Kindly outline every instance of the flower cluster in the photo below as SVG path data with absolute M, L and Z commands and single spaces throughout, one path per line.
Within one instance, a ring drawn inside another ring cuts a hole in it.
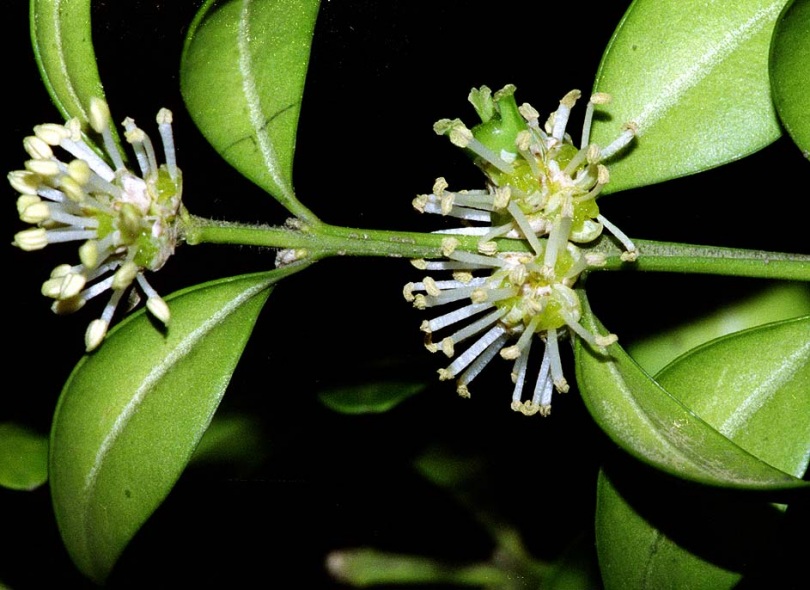
M 155 150 L 149 137 L 128 118 L 123 123 L 126 140 L 132 145 L 141 174 L 137 175 L 126 167 L 123 154 L 117 146 L 108 106 L 101 99 L 92 99 L 89 108 L 90 127 L 103 141 L 104 151 L 98 151 L 86 140 L 79 121 L 73 118 L 64 125 L 46 124 L 34 127 L 34 135 L 24 139 L 24 146 L 31 159 L 25 163 L 25 169 L 8 174 L 9 183 L 20 193 L 17 204 L 20 220 L 35 226 L 15 234 L 14 245 L 26 251 L 39 250 L 49 244 L 74 241 L 83 242 L 79 248 L 79 265 L 63 264 L 56 267 L 42 286 L 42 294 L 54 300 L 52 308 L 55 313 L 70 313 L 83 307 L 87 301 L 109 290 L 112 294 L 101 315 L 88 326 L 84 342 L 89 352 L 103 341 L 117 306 L 135 281 L 146 296 L 148 310 L 165 325 L 171 317 L 167 305 L 146 280 L 143 272 L 159 270 L 173 253 L 178 239 L 176 223 L 181 210 L 182 176 L 176 162 L 171 124 L 171 112 L 163 108 L 157 115 L 158 128 L 163 144 L 166 164 L 158 165 Z M 73 158 L 61 161 L 53 151 L 58 148 Z M 130 307 L 138 304 L 139 296 L 133 290 L 129 298 Z
M 634 243 L 600 213 L 595 200 L 610 178 L 603 162 L 630 144 L 635 136 L 635 125 L 627 124 L 618 138 L 604 149 L 588 141 L 595 107 L 610 101 L 606 94 L 595 94 L 588 103 L 580 148 L 575 147 L 566 130 L 570 112 L 580 94 L 576 89 L 563 97 L 559 107 L 541 128 L 537 111 L 529 105 L 516 106 L 513 86 L 508 86 L 493 95 L 487 87 L 472 90 L 469 98 L 483 122 L 470 130 L 459 119 L 438 121 L 433 129 L 467 151 L 489 179 L 485 190 L 449 191 L 446 180 L 438 178 L 431 194 L 417 196 L 413 206 L 419 211 L 462 219 L 465 226 L 440 232 L 445 234 L 477 236 L 478 253 L 458 250 L 459 240 L 449 236 L 443 243 L 444 260 L 414 262 L 418 269 L 451 272 L 453 279 L 437 280 L 429 276 L 405 286 L 404 297 L 420 309 L 458 302 L 464 305 L 422 324 L 428 350 L 455 357 L 455 346 L 462 340 L 478 338 L 446 368 L 439 370 L 440 380 L 456 379 L 458 394 L 469 397 L 469 384 L 496 355 L 514 361 L 512 408 L 527 414 L 549 414 L 553 388 L 563 393 L 569 389 L 561 368 L 558 340 L 573 333 L 597 348 L 616 342 L 615 335 L 594 335 L 580 325 L 581 303 L 573 287 L 582 272 L 605 262 L 599 255 L 585 253 L 576 245 L 592 242 L 606 229 L 624 246 L 623 261 L 634 261 L 638 254 Z M 529 352 L 535 334 L 546 342 L 533 395 L 523 402 Z M 525 252 L 499 252 L 497 238 L 511 238 L 525 241 Z M 434 333 L 467 321 L 466 325 L 436 342 Z

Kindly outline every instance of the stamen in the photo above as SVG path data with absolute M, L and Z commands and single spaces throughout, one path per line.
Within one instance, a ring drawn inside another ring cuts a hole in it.
M 452 206 L 451 201 L 438 202 L 428 199 L 423 205 L 420 201 L 421 209 L 414 207 L 424 213 L 440 214 L 446 216 L 464 219 L 469 221 L 489 223 L 491 216 L 488 211 L 464 207 Z M 451 207 L 444 207 L 445 203 L 450 203 Z
M 540 414 L 547 417 L 550 413 L 551 401 L 553 390 L 553 384 L 550 372 L 550 355 L 547 348 L 543 356 L 532 399 L 532 404 L 540 409 Z
M 603 161 L 608 159 L 628 145 L 636 135 L 638 131 L 638 127 L 635 123 L 629 122 L 623 127 L 623 131 L 619 137 L 601 151 L 601 160 Z
M 65 213 L 58 205 L 55 204 L 50 207 L 50 219 L 56 222 L 71 226 L 75 228 L 98 228 L 99 224 L 98 219 L 78 216 Z M 44 202 L 42 205 L 48 207 Z
M 28 136 L 23 141 L 23 145 L 25 150 L 32 159 L 49 159 L 53 157 L 53 152 L 48 144 L 37 136 Z
M 474 265 L 479 268 L 498 268 L 506 266 L 506 262 L 502 259 L 473 253 L 465 251 L 454 251 L 449 257 L 450 259 L 462 262 L 467 264 Z
M 627 262 L 631 262 L 636 260 L 638 256 L 638 249 L 629 237 L 601 214 L 596 217 L 604 226 L 612 234 L 622 243 L 626 250 L 621 256 L 621 260 Z
M 505 333 L 502 333 L 482 351 L 469 366 L 469 368 L 459 377 L 459 387 L 467 387 L 481 372 L 497 354 L 500 348 L 509 336 Z
M 37 194 L 37 188 L 40 182 L 40 177 L 33 172 L 28 170 L 11 171 L 7 176 L 7 178 L 13 189 L 23 194 L 32 195 Z
M 580 90 L 572 90 L 564 96 L 560 103 L 560 105 L 555 114 L 552 135 L 553 138 L 561 142 L 563 139 L 571 110 L 581 95 Z
M 514 170 L 511 165 L 503 160 L 500 156 L 488 148 L 473 136 L 469 129 L 458 119 L 453 120 L 443 119 L 434 124 L 434 131 L 440 135 L 447 135 L 453 144 L 470 150 L 480 158 L 504 173 L 510 173 Z
M 563 217 L 553 226 L 546 245 L 544 259 L 544 265 L 551 273 L 555 270 L 558 254 L 568 241 L 572 222 L 571 217 Z
M 555 387 L 559 392 L 564 393 L 568 391 L 569 387 L 566 380 L 563 375 L 558 343 L 558 334 L 556 329 L 549 329 L 547 335 L 546 351 L 549 356 L 551 368 L 552 379 Z
M 426 329 L 422 330 L 429 333 L 436 332 L 444 328 L 478 314 L 480 312 L 491 308 L 495 305 L 491 303 L 482 303 L 478 304 L 471 304 L 430 320 L 423 324 Z
M 172 127 L 173 117 L 170 110 L 163 108 L 158 112 L 157 118 L 158 128 L 162 141 L 164 147 L 164 151 L 167 169 L 172 180 L 177 180 L 178 169 L 177 169 Z
M 125 138 L 131 144 L 136 155 L 136 159 L 142 174 L 145 178 L 153 168 L 151 164 L 154 159 L 154 151 L 152 150 L 151 159 L 147 152 L 147 148 L 145 147 L 146 135 L 141 129 L 137 127 L 133 119 L 127 117 L 123 122 L 125 130 Z
M 542 245 L 531 227 L 530 223 L 516 202 L 511 202 L 508 207 L 508 210 L 512 215 L 524 236 L 532 247 L 537 255 L 541 255 L 544 249 Z
M 46 231 L 47 239 L 47 243 L 50 244 L 73 241 L 92 239 L 96 237 L 96 230 L 56 229 Z
M 141 288 L 148 299 L 146 305 L 151 314 L 166 326 L 168 326 L 170 318 L 170 312 L 168 306 L 155 290 L 148 282 L 141 272 L 136 277 Z
M 608 93 L 594 93 L 591 97 L 587 105 L 583 125 L 581 141 L 581 146 L 583 147 L 588 145 L 590 141 L 590 134 L 595 107 L 597 105 L 602 105 L 609 104 L 611 97 Z
M 111 288 L 114 280 L 114 276 L 110 276 L 105 279 L 91 286 L 83 291 L 80 295 L 86 302 Z
M 512 371 L 513 379 L 515 384 L 512 395 L 512 410 L 520 411 L 522 405 L 522 393 L 525 382 L 525 378 L 528 364 L 528 354 L 523 354 L 517 358 Z
M 497 322 L 508 312 L 508 309 L 504 308 L 502 309 L 497 309 L 491 313 L 466 326 L 466 327 L 456 332 L 450 336 L 454 343 L 461 342 L 466 339 L 477 334 L 486 328 Z M 480 305 L 484 304 L 476 304 Z
M 487 242 L 506 235 L 514 229 L 514 224 L 511 222 L 500 226 L 493 227 L 482 239 L 481 242 Z
M 588 154 L 590 146 L 586 147 L 588 148 L 582 147 L 577 153 L 566 166 L 566 167 L 563 171 L 564 175 L 572 176 L 577 169 L 586 161 Z
M 440 378 L 448 379 L 456 376 L 462 371 L 471 363 L 494 342 L 498 341 L 501 337 L 505 335 L 506 330 L 500 324 L 496 324 L 452 363 L 440 374 Z

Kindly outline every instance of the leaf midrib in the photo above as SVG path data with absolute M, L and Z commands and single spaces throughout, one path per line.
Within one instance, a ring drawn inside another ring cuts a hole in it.
M 258 90 L 250 53 L 250 7 L 253 0 L 243 0 L 240 12 L 237 34 L 238 64 L 239 70 L 242 80 L 242 91 L 248 110 L 250 121 L 257 139 L 257 144 L 266 168 L 277 187 L 283 192 L 285 197 L 290 197 L 286 181 L 282 177 L 279 170 L 278 160 L 264 123 L 264 115 L 261 104 L 261 98 Z
M 726 59 L 738 48 L 758 33 L 768 24 L 775 21 L 784 4 L 783 0 L 777 0 L 770 5 L 755 12 L 753 16 L 736 28 L 726 33 L 723 39 L 666 87 L 666 91 L 658 96 L 655 100 L 647 104 L 634 120 L 638 127 L 638 135 L 642 135 L 670 110 L 679 103 L 681 97 L 710 75 L 712 70 Z
M 246 302 L 268 286 L 269 280 L 254 286 L 233 299 L 177 343 L 170 353 L 148 373 L 130 400 L 119 414 L 108 434 L 102 441 L 95 458 L 85 479 L 83 518 L 85 538 L 89 539 L 92 535 L 91 526 L 88 518 L 90 513 L 87 509 L 92 503 L 105 459 L 144 400 L 149 392 L 153 391 L 155 386 L 175 365 L 192 351 L 196 343 L 238 309 Z

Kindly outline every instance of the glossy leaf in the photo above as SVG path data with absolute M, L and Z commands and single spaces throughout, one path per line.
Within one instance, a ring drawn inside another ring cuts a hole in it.
M 762 542 L 740 532 L 745 529 L 745 519 L 735 528 L 730 525 L 727 506 L 701 496 L 667 488 L 644 474 L 627 470 L 618 474 L 613 470 L 600 472 L 597 487 L 596 537 L 600 569 L 605 590 L 652 590 L 660 588 L 688 588 L 692 590 L 722 590 L 732 588 L 741 579 L 742 559 L 750 557 L 750 552 L 762 548 Z M 749 542 L 749 547 L 739 547 L 738 541 Z M 709 538 L 714 551 L 706 547 Z M 669 535 L 683 541 L 675 542 Z M 747 525 L 755 524 L 752 518 Z
M 774 286 L 758 294 L 740 301 L 725 304 L 723 307 L 705 316 L 634 342 L 627 349 L 635 361 L 650 374 L 655 374 L 674 359 L 692 349 L 713 339 L 735 332 L 767 323 L 810 314 L 810 286 L 800 283 L 788 283 Z
M 16 490 L 33 490 L 45 483 L 47 479 L 48 442 L 46 437 L 35 433 L 18 425 L 11 423 L 0 423 L 0 486 Z
M 97 67 L 91 34 L 90 0 L 30 0 L 31 15 L 30 20 L 32 44 L 43 81 L 57 107 L 66 119 L 76 117 L 85 125 L 88 121 L 87 108 L 91 97 L 103 98 L 104 94 Z
M 705 422 L 652 379 L 617 343 L 608 348 L 609 355 L 599 353 L 577 339 L 575 350 L 578 383 L 582 397 L 593 418 L 606 433 L 628 453 L 657 468 L 682 478 L 721 487 L 767 490 L 782 490 L 808 486 L 804 482 L 760 460 L 736 445 Z M 584 307 L 582 325 L 593 332 L 606 333 L 590 310 L 584 292 L 580 292 Z
M 734 587 L 744 570 L 754 567 L 775 569 L 762 563 L 782 523 L 782 514 L 770 504 L 674 491 L 667 482 L 657 482 L 634 469 L 616 470 L 601 474 L 598 488 L 597 534 L 600 559 L 606 589 L 676 587 L 717 590 Z M 802 319 L 772 324 L 718 339 L 687 354 L 668 366 L 657 378 L 673 394 L 731 440 L 763 460 L 801 478 L 810 459 L 810 316 Z
M 795 0 L 784 10 L 774 31 L 770 57 L 770 71 L 774 103 L 785 128 L 793 140 L 804 153 L 806 157 L 810 157 L 810 69 L 810 0 Z
M 755 152 L 777 139 L 781 133 L 771 101 L 768 73 L 769 44 L 775 22 L 786 0 L 729 0 L 701 3 L 699 7 L 682 0 L 635 0 L 620 23 L 602 59 L 594 89 L 613 95 L 613 101 L 604 109 L 610 116 L 595 121 L 591 140 L 604 147 L 617 137 L 624 122 L 635 122 L 638 126 L 638 137 L 632 149 L 626 151 L 610 164 L 611 182 L 603 193 L 648 185 L 721 165 Z
M 324 405 L 337 412 L 348 414 L 381 413 L 390 410 L 406 399 L 420 392 L 425 389 L 426 384 L 422 382 L 390 381 L 380 381 L 343 387 L 327 389 L 319 394 L 319 398 Z
M 657 377 L 657 381 L 714 428 L 744 449 L 770 464 L 797 477 L 803 476 L 810 459 L 810 315 L 799 319 L 776 323 L 745 331 L 713 341 L 692 351 L 666 367 Z
M 170 326 L 164 334 L 144 312 L 136 313 L 114 329 L 97 352 L 82 358 L 63 389 L 55 414 L 51 436 L 50 474 L 54 509 L 66 548 L 80 570 L 95 581 L 103 581 L 129 541 L 172 488 L 213 416 L 273 283 L 301 267 L 230 278 L 187 289 L 167 298 L 172 314 Z
M 192 118 L 213 147 L 236 169 L 276 198 L 293 213 L 306 217 L 306 211 L 295 197 L 292 182 L 292 168 L 297 126 L 314 25 L 319 6 L 319 0 L 231 0 L 206 2 L 196 17 L 188 33 L 181 63 L 181 91 Z

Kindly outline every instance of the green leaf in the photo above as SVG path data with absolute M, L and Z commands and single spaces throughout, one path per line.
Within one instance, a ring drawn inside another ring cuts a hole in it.
M 651 184 L 694 173 L 739 159 L 768 145 L 780 136 L 780 128 L 771 102 L 768 63 L 770 39 L 777 17 L 787 0 L 728 0 L 696 4 L 682 0 L 635 0 L 620 23 L 602 59 L 594 89 L 613 95 L 613 101 L 606 109 L 610 118 L 595 120 L 592 141 L 604 146 L 617 137 L 624 122 L 635 122 L 640 130 L 633 149 L 626 151 L 610 165 L 611 181 L 604 192 L 612 192 Z
M 113 329 L 100 349 L 80 361 L 63 389 L 55 414 L 51 436 L 50 474 L 54 509 L 65 545 L 79 569 L 97 582 L 103 581 L 132 537 L 170 491 L 211 420 L 264 303 L 274 283 L 302 266 L 221 280 L 190 288 L 167 298 L 172 313 L 171 324 L 164 334 L 141 310 Z
M 45 483 L 47 479 L 47 468 L 48 446 L 47 438 L 13 423 L 0 423 L 0 486 L 16 490 L 33 490 Z
M 319 398 L 322 403 L 334 411 L 347 414 L 381 413 L 390 410 L 406 399 L 424 390 L 427 385 L 423 382 L 401 381 L 380 381 L 371 383 L 365 383 L 352 386 L 338 387 L 325 390 L 319 393 Z
M 77 117 L 85 126 L 88 121 L 87 108 L 91 97 L 105 98 L 98 71 L 91 34 L 90 0 L 31 0 L 30 7 L 31 36 L 34 53 L 44 83 L 58 109 L 66 119 Z
M 759 294 L 733 303 L 728 303 L 721 308 L 705 316 L 685 323 L 674 328 L 658 332 L 653 335 L 632 343 L 627 350 L 636 362 L 648 373 L 655 374 L 674 359 L 692 349 L 713 339 L 738 331 L 767 323 L 810 314 L 810 287 L 802 283 L 787 283 L 773 286 Z
M 810 75 L 810 0 L 795 0 L 785 8 L 775 28 L 771 47 L 770 62 L 770 71 L 774 103 L 785 128 L 793 140 L 804 153 L 806 157 L 810 157 Z
M 758 459 L 723 436 L 657 383 L 616 343 L 608 348 L 609 354 L 600 354 L 578 339 L 575 346 L 578 385 L 584 402 L 596 422 L 616 443 L 633 456 L 659 469 L 685 479 L 722 487 L 765 490 L 783 490 L 804 487 L 808 484 Z M 584 293 L 580 291 L 583 307 L 582 325 L 591 332 L 605 333 L 604 329 L 592 313 Z
M 668 482 L 656 481 L 636 470 L 626 468 L 600 474 L 597 509 L 597 540 L 606 589 L 674 587 L 716 589 L 731 588 L 740 580 L 740 573 L 753 567 L 777 569 L 763 560 L 773 552 L 772 541 L 779 536 L 784 515 L 769 504 L 673 490 Z M 706 421 L 750 453 L 799 478 L 807 470 L 810 451 L 810 317 L 794 320 L 771 324 L 712 341 L 673 362 L 658 375 L 659 382 Z
M 201 8 L 188 32 L 181 63 L 181 90 L 189 112 L 203 134 L 222 157 L 249 179 L 271 194 L 294 214 L 305 219 L 313 217 L 295 198 L 292 182 L 292 167 L 297 127 L 314 25 L 319 6 L 319 0 L 232 0 L 228 1 L 209 1 Z
M 741 577 L 742 561 L 762 547 L 763 542 L 742 531 L 755 523 L 754 518 L 745 519 L 745 510 L 739 505 L 698 494 L 684 494 L 684 490 L 668 488 L 661 482 L 649 477 L 648 473 L 627 469 L 615 474 L 616 468 L 600 472 L 597 487 L 596 540 L 600 569 L 605 590 L 651 590 L 661 588 L 688 588 L 692 590 L 720 590 L 733 588 Z M 734 528 L 731 516 L 735 510 L 744 519 Z M 755 506 L 760 511 L 768 508 L 760 503 Z M 749 510 L 749 518 L 756 511 Z
M 744 449 L 766 462 L 797 477 L 802 477 L 810 459 L 810 315 L 797 319 L 774 323 L 737 333 L 708 343 L 679 358 L 656 376 L 658 382 L 714 428 Z

